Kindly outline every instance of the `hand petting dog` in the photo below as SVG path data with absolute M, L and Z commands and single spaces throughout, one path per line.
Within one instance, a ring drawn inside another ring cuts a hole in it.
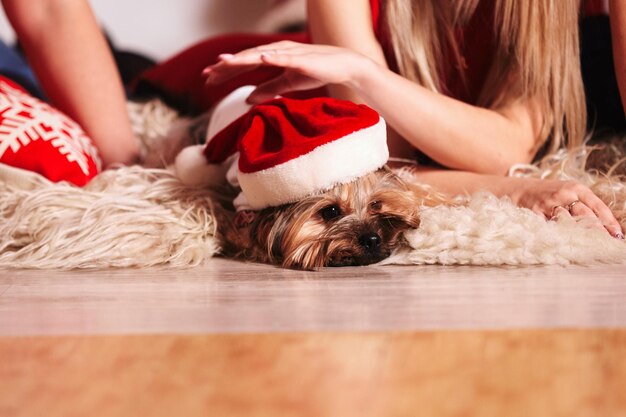
M 347 49 L 331 46 L 302 44 L 289 41 L 283 41 L 253 48 L 234 54 L 223 54 L 217 63 L 206 68 L 203 73 L 207 78 L 207 84 L 218 84 L 264 65 L 280 67 L 286 69 L 281 75 L 258 86 L 247 99 L 249 103 L 259 103 L 290 91 L 306 90 L 320 87 L 330 84 L 340 84 L 359 90 L 362 75 L 378 65 L 367 57 Z M 550 220 L 554 220 L 561 216 L 584 217 L 593 220 L 590 224 L 594 227 L 603 228 L 614 237 L 623 239 L 624 233 L 619 223 L 608 206 L 587 187 L 575 181 L 568 181 L 509 178 L 458 171 L 451 175 L 449 170 L 438 170 L 423 178 L 424 182 L 452 195 L 472 191 L 488 190 L 499 196 L 509 196 L 521 207 L 528 208 Z M 476 189 L 475 184 L 479 184 L 480 189 Z

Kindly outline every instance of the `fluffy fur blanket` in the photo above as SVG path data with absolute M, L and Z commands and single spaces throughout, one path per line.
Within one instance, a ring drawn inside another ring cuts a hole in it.
M 169 170 L 135 166 L 106 171 L 82 189 L 65 184 L 54 184 L 35 174 L 0 166 L 0 268 L 91 268 L 160 266 L 188 267 L 202 264 L 219 252 L 220 244 L 214 237 L 216 223 L 210 211 L 221 196 L 213 191 L 184 187 Z M 393 254 L 384 264 L 433 264 L 524 265 L 618 263 L 626 262 L 626 243 L 572 220 L 547 221 L 528 210 L 516 207 L 510 202 L 485 193 L 469 197 L 465 206 L 424 208 L 420 228 L 407 234 L 410 246 Z M 622 224 L 626 227 L 626 182 L 613 172 L 605 174 L 583 169 L 592 148 L 587 147 L 575 152 L 557 154 L 535 166 L 518 167 L 512 175 L 576 179 L 589 186 L 610 205 Z M 136 130 L 148 144 L 189 123 L 158 103 L 130 106 Z

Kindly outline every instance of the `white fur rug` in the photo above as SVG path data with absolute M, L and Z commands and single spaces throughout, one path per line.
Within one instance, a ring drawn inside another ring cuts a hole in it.
M 219 247 L 214 238 L 215 223 L 211 213 L 212 199 L 209 191 L 184 188 L 169 171 L 132 167 L 106 171 L 98 176 L 82 189 L 66 184 L 54 184 L 34 174 L 25 179 L 22 171 L 16 175 L 17 170 L 0 165 L 0 268 L 88 268 L 165 266 L 182 267 L 199 265 L 216 253 Z M 10 175 L 20 180 L 4 180 Z
M 215 222 L 210 209 L 216 197 L 211 191 L 185 187 L 167 169 L 148 169 L 135 166 L 106 171 L 82 189 L 65 184 L 54 184 L 35 174 L 0 165 L 0 268 L 27 268 L 58 269 L 161 266 L 168 267 L 189 267 L 202 264 L 219 252 L 219 242 L 214 238 Z M 398 251 L 383 263 L 388 264 L 425 264 L 524 265 L 619 263 L 626 262 L 626 243 L 571 219 L 547 222 L 529 210 L 518 208 L 505 199 L 500 200 L 488 194 L 478 194 L 469 199 L 469 204 L 462 207 L 436 207 L 423 209 L 421 228 L 406 234 L 411 246 Z M 610 205 L 622 224 L 626 227 L 626 183 L 581 169 L 587 150 L 576 153 L 557 155 L 543 165 L 518 169 L 515 174 L 539 177 L 575 178 L 589 186 Z M 143 117 L 136 125 L 138 134 L 149 130 L 142 125 L 155 126 Z M 161 129 L 150 129 L 152 140 L 171 127 L 171 122 Z
M 597 229 L 591 229 L 570 218 L 549 222 L 529 210 L 518 208 L 505 199 L 498 199 L 488 194 L 479 194 L 472 197 L 466 207 L 444 207 L 426 208 L 422 213 L 422 221 L 420 228 L 405 234 L 411 247 L 399 251 L 383 263 L 408 264 L 448 264 L 491 265 L 529 265 L 615 263 L 626 261 L 626 244 Z

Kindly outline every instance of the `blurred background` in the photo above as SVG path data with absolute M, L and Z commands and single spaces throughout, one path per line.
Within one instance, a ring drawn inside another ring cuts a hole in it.
M 208 36 L 226 32 L 263 32 L 277 30 L 290 25 L 304 17 L 304 1 L 300 0 L 89 0 L 95 13 L 116 48 L 140 53 L 159 61 Z M 0 8 L 0 39 L 10 43 L 14 41 L 13 32 L 4 14 Z

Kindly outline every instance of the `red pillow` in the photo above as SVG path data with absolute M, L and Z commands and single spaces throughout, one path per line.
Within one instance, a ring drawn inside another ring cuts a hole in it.
M 231 92 L 244 85 L 257 85 L 278 75 L 283 70 L 263 66 L 234 78 L 216 86 L 206 86 L 206 78 L 201 75 L 204 68 L 217 62 L 220 54 L 225 53 L 236 53 L 245 49 L 283 40 L 290 40 L 298 42 L 308 42 L 308 35 L 301 33 L 294 34 L 231 34 L 214 37 L 198 43 L 186 49 L 173 57 L 144 72 L 130 84 L 133 93 L 139 96 L 156 94 L 164 98 L 169 104 L 177 109 L 186 113 L 196 114 L 206 111 Z M 300 92 L 294 95 L 286 95 L 301 98 L 318 97 L 324 90 L 319 89 L 308 92 Z
M 101 169 L 101 161 L 97 150 L 91 139 L 87 136 L 78 124 L 62 113 L 44 102 L 28 94 L 23 88 L 6 78 L 0 75 L 0 163 L 36 172 L 54 182 L 67 181 L 79 186 L 87 184 Z

